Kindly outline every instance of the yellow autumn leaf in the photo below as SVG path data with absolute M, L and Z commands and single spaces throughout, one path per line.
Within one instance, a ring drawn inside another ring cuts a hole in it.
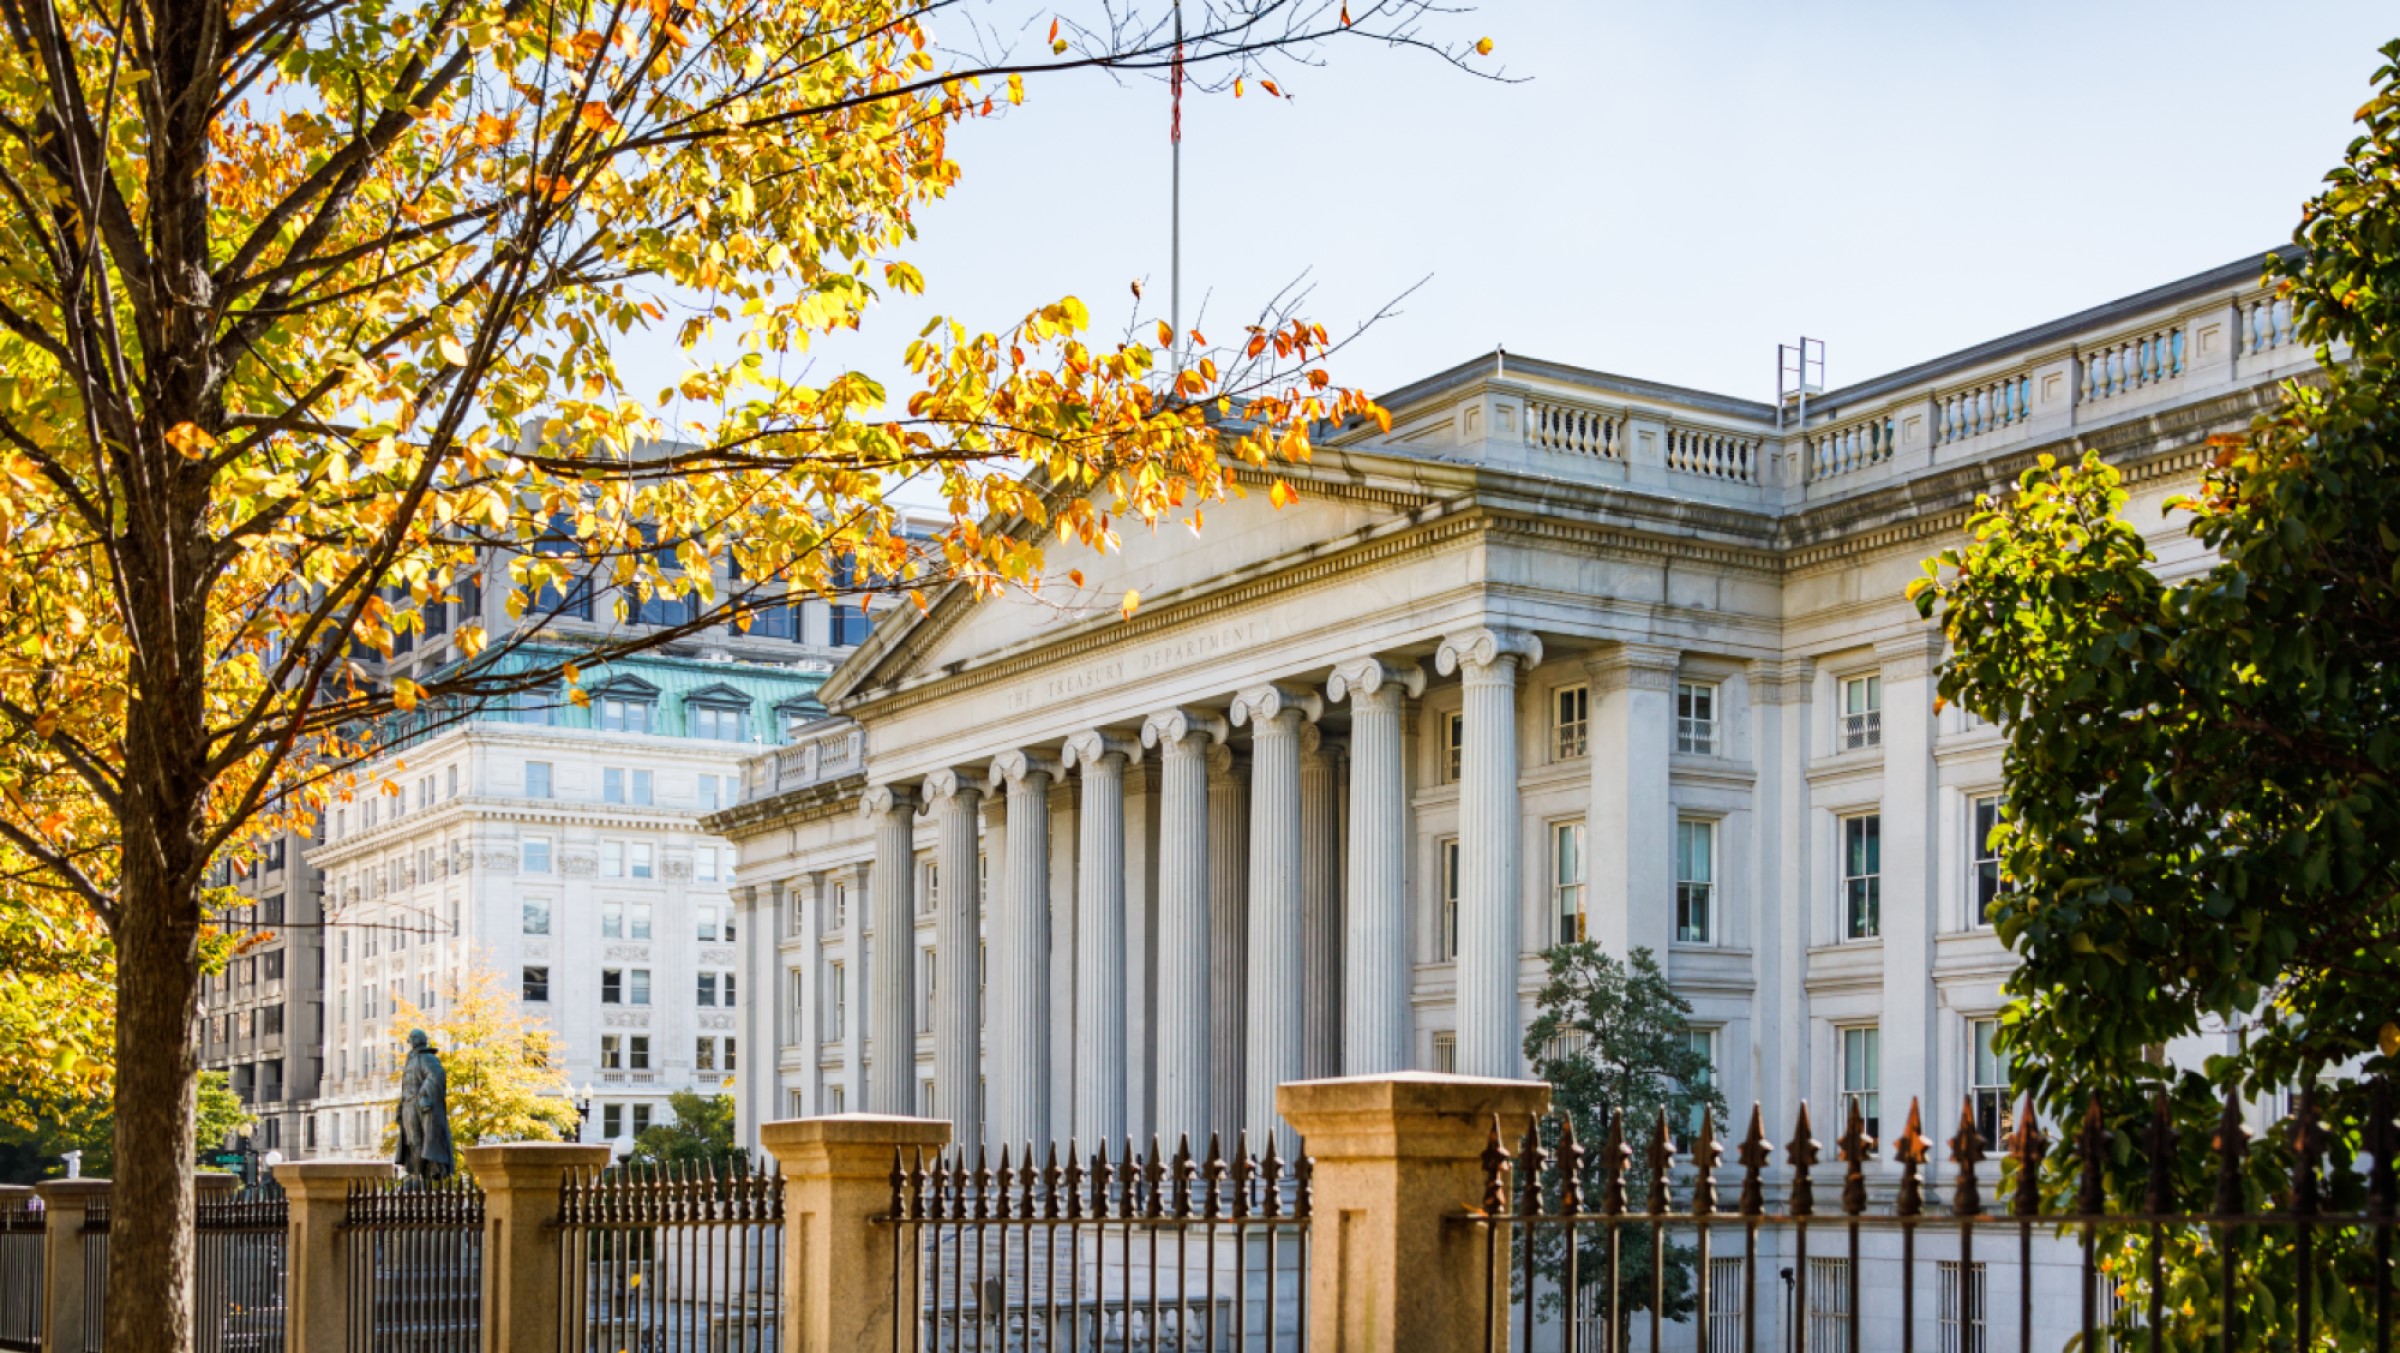
M 405 678 L 398 678 L 393 682 L 393 700 L 398 709 L 404 712 L 414 711 L 419 702 L 421 689 L 417 683 Z
M 454 366 L 465 366 L 467 358 L 465 350 L 455 337 L 443 334 L 438 341 L 437 348 L 442 359 Z
M 186 458 L 199 459 L 217 444 L 215 438 L 191 422 L 177 423 L 164 434 L 166 442 Z
M 2384 1056 L 2400 1056 L 2400 1023 L 2388 1022 L 2380 1028 L 2378 1036 L 2378 1047 Z
M 1024 99 L 1024 91 L 1022 75 L 1013 73 L 1008 76 L 1007 84 L 1009 102 L 1013 105 L 1023 104 Z
M 1139 591 L 1135 589 L 1128 589 L 1121 602 L 1121 613 L 1122 617 L 1129 620 L 1138 608 L 1140 597 Z
M 1476 54 L 1488 56 L 1494 49 L 1494 41 L 1487 36 L 1478 40 L 1474 48 Z

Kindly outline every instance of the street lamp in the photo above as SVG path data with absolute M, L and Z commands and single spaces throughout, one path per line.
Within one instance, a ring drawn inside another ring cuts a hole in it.
M 587 1081 L 581 1088 L 571 1091 L 575 1108 L 579 1116 L 578 1141 L 582 1140 L 592 1111 L 593 1091 L 591 1084 Z

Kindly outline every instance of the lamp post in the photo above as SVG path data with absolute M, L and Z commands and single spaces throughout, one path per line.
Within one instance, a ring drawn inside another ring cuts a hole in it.
M 570 1092 L 579 1119 L 577 1140 L 582 1141 L 592 1111 L 593 1091 L 592 1085 L 588 1081 L 581 1087 Z

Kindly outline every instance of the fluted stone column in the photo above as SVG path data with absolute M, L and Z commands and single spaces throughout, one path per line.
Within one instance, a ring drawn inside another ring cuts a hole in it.
M 1441 674 L 1459 673 L 1464 691 L 1462 768 L 1459 807 L 1460 868 L 1458 953 L 1456 963 L 1458 1072 L 1470 1076 L 1515 1077 L 1521 1064 L 1518 979 L 1521 951 L 1521 851 L 1516 712 L 1519 670 L 1539 665 L 1540 639 L 1524 632 L 1483 628 L 1445 639 L 1436 656 Z
M 906 1116 L 915 1114 L 914 882 L 915 872 L 913 834 L 916 793 L 910 786 L 890 785 L 869 788 L 862 797 L 861 810 L 874 824 L 874 860 L 871 910 L 876 933 L 871 974 L 869 1052 L 865 1097 L 869 1112 Z
M 1209 1131 L 1221 1134 L 1229 1151 L 1244 1120 L 1248 965 L 1248 875 L 1250 770 L 1248 758 L 1223 745 L 1209 751 L 1210 959 L 1210 1068 Z
M 1350 703 L 1348 842 L 1346 849 L 1342 1075 L 1369 1075 L 1408 1069 L 1412 1060 L 1408 894 L 1408 802 L 1404 729 L 1406 700 L 1423 694 L 1426 676 L 1417 664 L 1392 664 L 1370 658 L 1338 666 L 1328 684 L 1329 698 Z
M 1067 739 L 1062 762 L 1081 774 L 1079 898 L 1077 905 L 1074 1137 L 1083 1144 L 1122 1142 L 1127 1130 L 1126 1003 L 1127 971 L 1124 850 L 1124 768 L 1129 755 L 1138 753 L 1138 745 L 1094 729 Z
M 1170 1145 L 1183 1133 L 1202 1143 L 1212 1123 L 1209 1113 L 1212 963 L 1209 753 L 1228 736 L 1224 719 L 1201 710 L 1173 709 L 1151 716 L 1143 726 L 1142 741 L 1161 751 L 1157 1046 L 1153 1120 L 1157 1132 Z
M 979 934 L 981 786 L 958 771 L 945 769 L 926 777 L 924 795 L 938 830 L 936 859 L 940 884 L 935 951 L 944 975 L 934 990 L 935 1081 L 938 1105 L 953 1125 L 952 1140 L 970 1147 L 984 1142 L 979 1048 L 981 1035 L 976 986 Z
M 1276 1087 L 1302 1078 L 1304 1039 L 1301 783 L 1302 732 L 1321 712 L 1321 701 L 1303 688 L 1271 684 L 1242 691 L 1232 705 L 1233 721 L 1251 726 L 1253 770 L 1250 817 L 1246 1101 L 1243 1121 L 1254 1149 L 1264 1152 L 1267 1134 L 1278 1129 Z
M 1646 947 L 1663 963 L 1673 938 L 1675 821 L 1671 793 L 1670 760 L 1676 734 L 1674 692 L 1679 655 L 1676 649 L 1642 644 L 1621 644 L 1601 651 L 1586 664 L 1590 685 L 1591 808 L 1588 820 L 1589 937 L 1620 961 Z
M 1340 1075 L 1343 971 L 1342 852 L 1339 787 L 1345 751 L 1338 740 L 1325 737 L 1316 724 L 1306 725 L 1301 739 L 1300 792 L 1303 1029 L 1302 1076 L 1309 1080 Z
M 1047 801 L 1057 765 L 1021 751 L 1010 751 L 994 760 L 988 781 L 994 789 L 1005 788 L 1007 804 L 1004 870 L 992 924 L 993 949 L 987 993 L 990 1063 L 1002 1073 L 991 1078 L 990 1129 L 996 1142 L 1022 1144 L 1050 1137 L 1049 809 Z

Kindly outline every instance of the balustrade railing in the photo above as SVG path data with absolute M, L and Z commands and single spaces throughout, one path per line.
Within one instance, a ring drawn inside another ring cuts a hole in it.
M 776 1176 L 739 1161 L 733 1164 L 682 1164 L 656 1168 L 626 1166 L 569 1175 L 562 1185 L 559 1218 L 562 1304 L 560 1323 L 562 1353 L 613 1353 L 634 1347 L 656 1353 L 774 1353 L 781 1345 L 784 1192 Z
M 1018 1353 L 1034 1349 L 1299 1350 L 1305 1343 L 1311 1210 L 1310 1162 L 1303 1154 L 1288 1169 L 1271 1140 L 1263 1159 L 1250 1154 L 1246 1135 L 1229 1159 L 1213 1137 L 1205 1158 L 1194 1157 L 1186 1140 L 1169 1158 L 1156 1142 L 1139 1156 L 1129 1141 L 1114 1164 L 1105 1148 L 1086 1158 L 1070 1143 L 1063 1164 L 1055 1146 L 1037 1168 L 1030 1145 L 1016 1158 L 1004 1147 L 996 1169 L 979 1152 L 971 1169 L 963 1152 L 893 1162 L 889 1209 L 897 1301 L 912 1280 L 920 1293 L 917 1320 L 896 1322 L 893 1353 L 950 1349 Z
M 440 1183 L 363 1181 L 350 1185 L 341 1230 L 345 1251 L 348 1321 L 346 1344 L 351 1353 L 479 1353 L 483 1304 L 484 1216 L 482 1192 L 469 1182 L 455 1179 Z
M 2091 403 L 2113 398 L 2181 377 L 2185 368 L 2186 325 L 2179 322 L 2097 347 L 2083 349 L 2080 354 L 2079 402 Z
M 1889 414 L 1879 414 L 1832 428 L 1809 439 L 1809 478 L 1813 481 L 1831 479 L 1879 465 L 1891 459 L 1896 448 L 1895 420 Z
M 2293 302 L 2287 297 L 2271 294 L 2262 294 L 2240 303 L 2240 328 L 2237 337 L 2241 351 L 2250 354 L 2260 354 L 2297 342 Z
M 1732 483 L 1755 484 L 1760 479 L 1761 439 L 1708 429 L 1670 425 L 1666 433 L 1666 463 L 1669 470 Z
M 1945 445 L 2021 424 L 2030 418 L 2031 377 L 2021 371 L 1935 397 L 1936 423 L 1937 443 Z
M 1623 416 L 1621 412 L 1566 402 L 1528 399 L 1525 406 L 1527 439 L 1531 444 L 1546 449 L 1593 456 L 1605 459 L 1622 459 Z
M 44 1260 L 46 1244 L 46 1214 L 39 1205 L 25 1204 L 0 1208 L 0 1350 L 36 1353 L 43 1347 Z

